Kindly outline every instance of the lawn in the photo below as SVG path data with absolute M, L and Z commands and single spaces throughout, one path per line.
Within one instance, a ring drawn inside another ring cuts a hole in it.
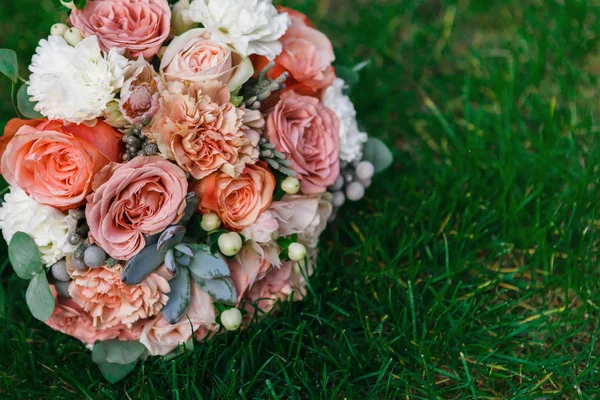
M 365 129 L 394 148 L 396 165 L 376 179 L 366 200 L 347 206 L 326 233 L 308 298 L 302 303 L 282 305 L 282 312 L 243 332 L 229 333 L 197 345 L 195 351 L 168 361 L 149 358 L 125 380 L 115 385 L 107 384 L 78 341 L 53 332 L 30 315 L 24 300 L 26 282 L 18 279 L 6 263 L 2 263 L 0 294 L 0 398 L 95 399 L 196 398 L 209 399 L 543 399 L 591 399 L 600 397 L 598 346 L 600 294 L 597 262 L 600 221 L 600 163 L 598 76 L 600 72 L 600 4 L 593 0 L 288 0 L 286 4 L 305 12 L 329 35 L 339 52 L 338 65 L 352 65 L 370 59 L 352 96 Z M 58 0 L 20 0 L 0 5 L 0 46 L 18 49 L 24 73 L 37 42 L 63 14 L 56 12 Z M 7 79 L 1 79 L 0 123 L 12 116 Z

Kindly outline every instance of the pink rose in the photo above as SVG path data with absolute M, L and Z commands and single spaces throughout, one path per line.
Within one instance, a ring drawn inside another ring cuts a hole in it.
M 260 214 L 254 223 L 246 228 L 242 229 L 241 234 L 248 240 L 258 243 L 269 243 L 275 238 L 279 236 L 278 230 L 280 225 L 274 215 L 271 211 L 267 210 Z
M 118 264 L 113 267 L 105 267 L 83 270 L 69 269 L 72 280 L 69 286 L 69 292 L 74 302 L 90 315 L 94 328 L 103 330 L 125 325 L 130 330 L 135 322 L 152 317 L 160 313 L 164 304 L 168 301 L 169 285 L 166 279 L 155 273 L 149 276 L 137 285 L 126 285 L 121 280 L 122 267 Z
M 168 37 L 170 30 L 171 11 L 167 0 L 96 0 L 88 1 L 84 9 L 73 9 L 68 22 L 80 29 L 85 37 L 94 35 L 98 37 L 102 49 L 107 52 L 113 48 L 119 48 L 126 49 L 133 58 L 142 55 L 146 58 L 150 58 L 156 54 L 163 43 Z
M 157 356 L 162 356 L 168 354 L 179 345 L 184 344 L 190 340 L 196 331 L 198 340 L 217 329 L 215 322 L 216 317 L 212 298 L 194 283 L 191 290 L 191 300 L 186 314 L 181 321 L 175 324 L 170 324 L 161 316 L 145 321 L 140 322 L 141 334 L 139 340 L 147 349 L 150 355 Z
M 155 72 L 153 67 L 141 57 L 128 69 L 127 76 L 120 93 L 120 110 L 123 116 L 130 124 L 137 125 L 141 124 L 146 121 L 150 121 L 159 108 L 159 98 L 160 96 L 158 86 L 160 81 Z
M 175 38 L 169 45 L 163 55 L 160 66 L 160 71 L 166 81 L 180 81 L 201 82 L 217 80 L 228 86 L 230 91 L 235 91 L 252 76 L 253 72 L 252 64 L 249 59 L 241 56 L 225 44 L 211 40 L 211 32 L 205 29 L 200 28 L 190 30 Z
M 281 39 L 283 51 L 275 60 L 275 67 L 269 71 L 267 76 L 271 78 L 279 77 L 282 73 L 287 71 L 290 75 L 286 81 L 286 91 L 294 91 L 303 95 L 316 95 L 321 90 L 331 85 L 335 79 L 335 72 L 331 64 L 335 59 L 333 47 L 326 35 L 314 28 L 310 21 L 304 14 L 288 8 L 278 7 L 279 12 L 286 12 L 290 17 L 292 24 Z M 263 70 L 269 62 L 265 57 L 254 57 L 254 68 L 257 72 Z
M 157 144 L 164 157 L 173 160 L 196 179 L 201 179 L 220 169 L 231 176 L 238 176 L 247 163 L 253 163 L 259 158 L 258 143 L 260 138 L 257 132 L 244 125 L 246 112 L 234 106 L 230 101 L 229 88 L 217 81 L 202 83 L 169 82 L 161 94 L 160 109 L 149 126 L 144 129 L 144 133 Z
M 237 178 L 233 178 L 222 172 L 216 172 L 210 175 L 194 184 L 193 189 L 200 200 L 198 210 L 202 213 L 208 213 L 213 212 L 217 214 L 225 226 L 233 230 L 242 230 L 255 222 L 261 212 L 267 209 L 271 203 L 276 184 L 276 180 L 264 162 L 260 161 L 252 165 L 247 165 L 243 173 Z
M 128 260 L 145 247 L 145 235 L 152 235 L 162 231 L 171 224 L 176 222 L 182 217 L 188 188 L 187 178 L 180 168 L 159 156 L 137 157 L 125 164 L 111 163 L 98 173 L 94 181 L 94 192 L 88 196 L 86 208 L 86 217 L 90 230 L 90 237 L 112 257 L 119 260 Z
M 335 182 L 340 173 L 339 158 L 339 120 L 333 111 L 323 105 L 318 99 L 308 96 L 302 96 L 292 92 L 286 92 L 281 97 L 280 101 L 270 115 L 267 121 L 267 133 L 271 142 L 277 145 L 277 150 L 286 154 L 292 163 L 292 168 L 298 173 L 302 192 L 306 194 L 322 193 Z
M 258 280 L 263 279 L 265 275 L 272 267 L 271 263 L 249 245 L 243 247 L 241 251 L 237 254 L 235 258 L 229 262 L 232 277 L 238 296 L 238 301 L 240 301 L 244 295 L 254 284 Z
M 285 195 L 280 201 L 272 203 L 269 209 L 273 214 L 275 219 L 279 222 L 279 233 L 283 236 L 290 236 L 294 234 L 298 234 L 298 241 L 310 248 L 316 248 L 320 234 L 324 231 L 333 209 L 331 201 L 331 195 L 328 193 L 318 195 Z
M 64 210 L 74 208 L 84 203 L 86 196 L 91 192 L 94 175 L 109 163 L 119 159 L 121 136 L 118 131 L 102 122 L 97 122 L 93 128 L 83 125 L 65 124 L 60 121 L 36 120 L 29 121 L 14 119 L 7 124 L 1 145 L 1 170 L 4 177 L 11 185 L 19 186 L 31 197 L 38 202 Z
M 71 336 L 87 344 L 93 344 L 98 340 L 103 341 L 118 338 L 121 340 L 137 340 L 140 334 L 140 330 L 130 330 L 124 325 L 117 325 L 111 328 L 100 330 L 94 327 L 92 318 L 89 313 L 85 312 L 74 300 L 62 298 L 56 296 L 56 291 L 52 285 L 51 289 L 55 298 L 56 305 L 52 315 L 45 323 L 50 327 L 55 330 Z

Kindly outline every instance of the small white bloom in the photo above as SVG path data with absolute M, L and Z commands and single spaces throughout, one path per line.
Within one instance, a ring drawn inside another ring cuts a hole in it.
M 31 100 L 37 102 L 35 109 L 53 121 L 58 119 L 78 124 L 100 117 L 106 108 L 107 103 L 114 99 L 115 94 L 122 85 L 124 80 L 124 70 L 130 62 L 114 49 L 106 56 L 100 49 L 97 37 L 91 36 L 84 39 L 74 47 L 70 46 L 61 36 L 51 36 L 47 39 L 41 40 L 29 68 L 32 73 L 28 90 Z
M 194 0 L 191 4 L 190 9 L 184 12 L 190 20 L 200 23 L 212 32 L 212 39 L 230 44 L 243 56 L 254 54 L 262 55 L 271 60 L 281 53 L 282 45 L 279 40 L 285 33 L 291 22 L 287 13 L 278 13 L 271 0 Z
M 323 98 L 323 104 L 334 111 L 338 117 L 340 122 L 340 160 L 348 162 L 353 162 L 362 158 L 362 152 L 363 144 L 368 140 L 368 135 L 360 130 L 356 118 L 356 113 L 355 108 L 350 98 L 343 93 L 345 82 L 338 77 L 331 86 L 324 91 Z
M 77 223 L 73 219 L 59 210 L 49 206 L 40 204 L 26 195 L 26 193 L 17 186 L 11 186 L 10 191 L 4 198 L 5 202 L 0 208 L 0 227 L 4 238 L 8 244 L 14 234 L 20 231 L 30 235 L 39 247 L 43 263 L 47 265 L 52 265 L 69 253 L 74 251 L 76 247 L 68 243 L 68 232 L 70 224 Z

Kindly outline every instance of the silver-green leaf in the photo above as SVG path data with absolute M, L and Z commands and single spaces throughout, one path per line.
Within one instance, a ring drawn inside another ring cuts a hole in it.
M 227 278 L 211 280 L 203 280 L 193 274 L 192 275 L 194 278 L 202 288 L 206 292 L 218 302 L 229 305 L 233 305 L 237 304 L 237 294 L 231 278 Z
M 9 259 L 17 275 L 22 279 L 30 279 L 43 271 L 43 266 L 38 247 L 32 238 L 28 234 L 21 232 L 16 232 L 10 240 L 8 251 Z
M 371 162 L 375 168 L 375 172 L 378 173 L 383 171 L 392 165 L 393 161 L 393 155 L 389 148 L 379 139 L 377 138 L 370 137 L 364 146 L 363 151 L 363 160 Z
M 192 244 L 188 246 L 194 251 L 194 255 L 189 266 L 190 270 L 196 276 L 204 280 L 217 279 L 232 276 L 227 261 L 219 254 L 212 254 L 208 245 Z
M 101 362 L 97 364 L 103 376 L 112 384 L 116 383 L 126 377 L 135 367 L 136 363 L 126 364 L 125 365 L 105 362 Z
M 116 339 L 113 340 L 99 341 L 94 346 L 92 354 L 92 358 L 95 363 L 108 362 L 108 363 L 125 365 L 136 362 L 145 350 L 145 346 L 137 341 L 123 341 Z
M 14 82 L 17 83 L 18 79 L 18 62 L 16 53 L 12 50 L 8 49 L 0 49 L 0 72 L 9 78 Z
M 30 101 L 30 97 L 27 93 L 28 84 L 23 84 L 19 89 L 17 93 L 17 105 L 19 110 L 21 114 L 27 118 L 33 119 L 43 117 L 40 113 L 36 111 L 34 107 L 35 107 L 36 103 Z
M 191 295 L 191 283 L 189 271 L 185 268 L 180 268 L 176 277 L 169 281 L 171 291 L 168 294 L 169 299 L 166 305 L 163 307 L 162 312 L 163 317 L 171 324 L 175 324 L 181 320 L 185 314 L 190 303 Z
M 33 275 L 26 292 L 26 302 L 33 316 L 40 321 L 45 321 L 49 319 L 53 312 L 55 305 L 55 301 L 53 296 L 47 279 L 44 273 Z
M 159 253 L 155 245 L 150 245 L 145 247 L 142 251 L 129 260 L 125 266 L 122 273 L 121 279 L 125 284 L 130 285 L 138 284 L 164 263 L 164 254 Z

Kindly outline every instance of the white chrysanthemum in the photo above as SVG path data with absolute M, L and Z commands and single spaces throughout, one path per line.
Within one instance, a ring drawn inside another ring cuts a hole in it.
M 338 77 L 331 86 L 324 91 L 323 98 L 323 104 L 334 111 L 340 121 L 340 158 L 342 161 L 351 162 L 362 159 L 362 151 L 363 145 L 368 139 L 368 135 L 360 130 L 356 118 L 356 113 L 355 108 L 350 98 L 343 93 L 345 82 Z
M 0 227 L 4 238 L 8 244 L 15 233 L 22 232 L 29 234 L 39 247 L 43 263 L 47 265 L 53 264 L 64 257 L 68 253 L 72 253 L 76 247 L 68 243 L 68 235 L 69 225 L 77 222 L 59 210 L 50 206 L 39 204 L 17 186 L 11 186 L 4 199 L 4 203 L 0 208 Z
M 271 60 L 281 53 L 282 45 L 279 40 L 285 33 L 290 23 L 290 19 L 288 13 L 278 13 L 271 0 L 194 0 L 185 14 L 191 20 L 202 24 L 212 32 L 212 39 L 230 44 L 243 56 L 254 54 L 262 55 Z
M 96 36 L 90 36 L 78 43 L 75 47 L 70 46 L 61 36 L 51 36 L 47 39 L 41 40 L 29 68 L 32 73 L 28 90 L 31 100 L 37 102 L 35 110 L 52 120 L 58 119 L 78 124 L 101 116 L 106 106 L 114 97 L 117 90 L 123 85 L 124 77 L 123 71 L 128 65 L 129 61 L 114 48 L 108 55 L 102 52 Z

